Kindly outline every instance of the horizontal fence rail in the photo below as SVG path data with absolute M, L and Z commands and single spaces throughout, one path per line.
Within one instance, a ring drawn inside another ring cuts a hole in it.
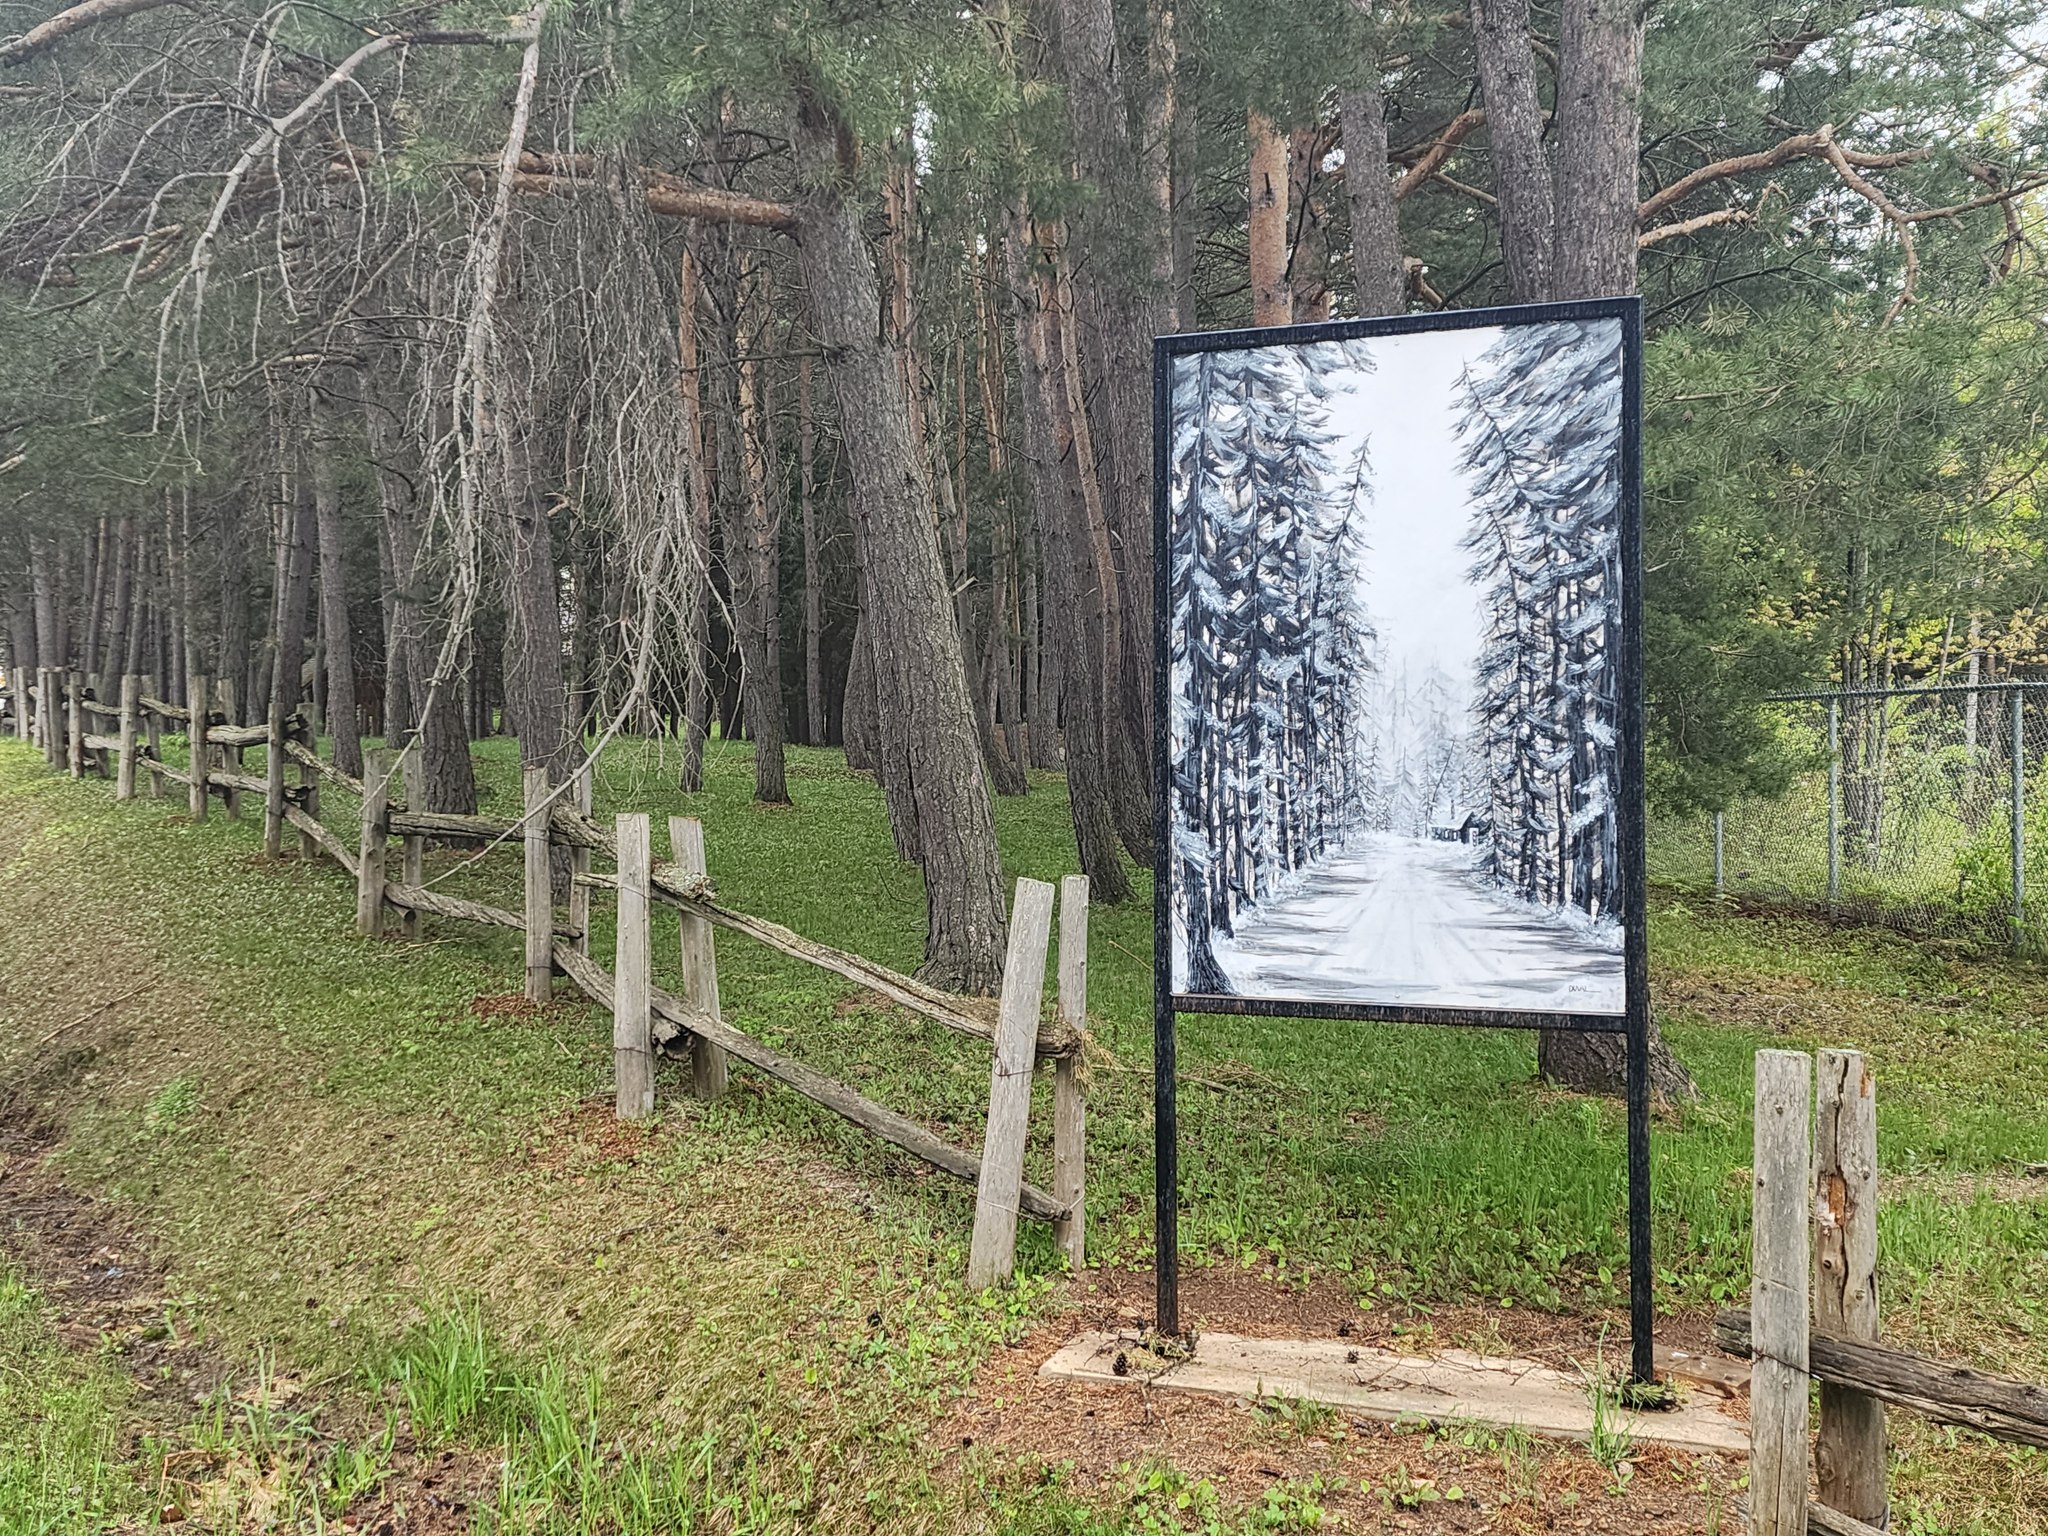
M 163 797 L 165 781 L 186 787 L 190 817 L 203 820 L 215 801 L 236 818 L 246 794 L 263 804 L 265 852 L 279 857 L 286 827 L 298 832 L 300 858 L 329 859 L 357 884 L 357 932 L 375 938 L 392 926 L 415 937 L 421 915 L 521 932 L 525 936 L 527 996 L 545 1003 L 559 974 L 613 1017 L 618 1114 L 631 1119 L 653 1111 L 656 1048 L 690 1055 L 695 1096 L 713 1099 L 726 1090 L 725 1059 L 734 1057 L 907 1154 L 978 1190 L 968 1279 L 985 1287 L 1011 1275 L 1019 1215 L 1052 1222 L 1056 1245 L 1077 1268 L 1085 1261 L 1085 1112 L 1078 1068 L 1086 1021 L 1087 880 L 1071 875 L 1058 888 L 1057 1003 L 1045 1018 L 1041 997 L 1053 926 L 1054 888 L 1036 880 L 1019 880 L 1000 1005 L 964 998 L 719 902 L 706 870 L 701 822 L 671 818 L 672 860 L 652 858 L 647 816 L 626 814 L 610 827 L 590 817 L 589 768 L 571 786 L 550 785 L 545 770 L 527 770 L 519 819 L 429 811 L 409 803 L 419 798 L 418 754 L 371 750 L 360 780 L 320 756 L 308 721 L 274 711 L 266 724 L 238 724 L 228 684 L 188 678 L 197 709 L 163 701 L 149 678 L 125 676 L 119 706 L 92 699 L 78 674 L 44 671 L 33 685 L 0 691 L 0 712 L 13 717 L 17 735 L 41 745 L 52 768 L 116 779 L 116 798 Z M 880 996 L 910 1013 L 991 1047 L 990 1107 L 985 1145 L 974 1153 L 735 1027 L 722 1016 L 712 930 L 736 933 Z M 432 889 L 423 877 L 423 851 L 430 838 L 474 850 L 520 849 L 523 869 L 521 909 Z M 1033 1074 L 1042 1063 L 1053 1066 L 1053 1192 L 1023 1178 Z M 684 986 L 680 996 L 652 986 L 649 911 L 657 903 L 678 911 Z M 609 971 L 589 954 L 590 894 L 610 891 L 617 905 L 615 964 Z M 359 801 L 354 845 L 322 819 L 321 784 L 345 789 Z M 566 918 L 554 906 L 557 852 L 566 852 L 571 870 Z M 182 768 L 164 760 L 163 736 L 182 727 L 190 748 Z M 265 753 L 262 777 L 243 770 L 243 754 L 254 748 Z M 117 721 L 116 735 L 87 732 L 85 716 Z M 606 858 L 618 873 L 592 871 L 592 856 Z M 285 783 L 286 764 L 298 768 L 298 784 Z

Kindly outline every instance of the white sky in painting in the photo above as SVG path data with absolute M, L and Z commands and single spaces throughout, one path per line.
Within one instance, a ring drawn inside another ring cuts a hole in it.
M 1453 435 L 1453 390 L 1463 369 L 1501 337 L 1498 327 L 1378 338 L 1370 343 L 1377 371 L 1355 375 L 1352 389 L 1331 399 L 1333 422 L 1346 436 L 1337 462 L 1346 464 L 1361 437 L 1368 441 L 1373 495 L 1366 509 L 1367 573 L 1363 586 L 1366 611 L 1381 638 L 1383 675 L 1419 680 L 1433 663 L 1459 686 L 1471 679 L 1481 632 L 1479 593 L 1466 575 L 1472 557 L 1458 546 L 1467 528 L 1467 482 L 1457 467 L 1459 446 Z

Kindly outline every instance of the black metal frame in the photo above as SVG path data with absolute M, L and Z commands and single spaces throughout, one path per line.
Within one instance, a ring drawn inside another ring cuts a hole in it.
M 1178 1203 L 1176 1067 L 1176 1013 L 1193 1012 L 1626 1034 L 1632 1374 L 1639 1382 L 1652 1380 L 1647 953 L 1645 899 L 1641 629 L 1641 300 L 1629 297 L 1156 337 L 1153 364 L 1154 430 L 1155 763 L 1157 767 L 1154 990 L 1157 1325 L 1163 1335 L 1178 1336 Z M 1169 699 L 1169 425 L 1172 359 L 1194 353 L 1563 321 L 1612 319 L 1621 323 L 1623 349 L 1620 524 L 1622 600 L 1619 670 L 1621 813 L 1618 831 L 1624 935 L 1624 1011 L 1618 1015 L 1294 1001 L 1176 993 L 1172 990 L 1168 739 Z

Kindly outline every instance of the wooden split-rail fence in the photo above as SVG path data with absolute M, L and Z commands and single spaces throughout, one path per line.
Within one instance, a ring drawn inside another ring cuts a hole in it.
M 1085 1104 L 1080 1070 L 1087 1001 L 1088 879 L 1075 874 L 1053 885 L 1024 877 L 1017 882 L 999 1004 L 989 1018 L 985 1006 L 720 903 L 707 873 L 703 823 L 692 817 L 669 818 L 669 859 L 655 859 L 649 815 L 623 812 L 608 826 L 592 820 L 589 768 L 567 786 L 551 786 L 544 768 L 524 771 L 522 816 L 516 820 L 415 810 L 422 800 L 418 754 L 372 750 L 360 781 L 321 757 L 305 719 L 273 709 L 265 725 L 236 725 L 226 684 L 190 678 L 188 697 L 219 701 L 196 723 L 190 710 L 156 698 L 147 678 L 124 676 L 117 707 L 94 700 L 78 675 L 46 670 L 10 699 L 19 732 L 38 743 L 55 769 L 116 779 L 116 799 L 165 796 L 165 781 L 184 786 L 190 816 L 204 820 L 214 799 L 239 818 L 244 796 L 261 798 L 266 852 L 279 856 L 289 827 L 305 859 L 328 858 L 356 879 L 358 934 L 417 933 L 424 915 L 522 931 L 526 997 L 548 1001 L 560 976 L 612 1014 L 617 1114 L 632 1120 L 654 1111 L 656 1051 L 690 1057 L 693 1096 L 713 1100 L 724 1093 L 734 1057 L 930 1166 L 977 1188 L 967 1282 L 982 1289 L 1012 1274 L 1019 1215 L 1051 1222 L 1057 1247 L 1077 1269 L 1085 1263 Z M 978 1155 L 731 1025 L 721 1003 L 713 932 L 734 932 L 877 994 L 923 1020 L 990 1044 L 991 1076 L 986 1135 Z M 521 850 L 523 903 L 518 911 L 431 889 L 423 873 L 429 839 Z M 1041 1065 L 1053 1071 L 1052 1188 L 1024 1179 L 1034 1079 Z M 673 995 L 652 985 L 651 910 L 658 904 L 677 910 L 682 988 Z M 595 891 L 616 902 L 614 966 L 608 970 L 590 955 L 590 900 Z M 343 786 L 361 803 L 353 844 L 320 819 L 322 783 Z M 1042 994 L 1057 907 L 1057 993 L 1048 1017 Z M 183 771 L 164 760 L 164 736 L 184 730 L 191 748 Z M 570 864 L 566 914 L 555 910 L 555 850 Z M 244 772 L 243 754 L 264 748 L 264 776 Z M 87 720 L 114 722 L 111 735 L 88 730 Z
M 2013 1443 L 2048 1448 L 2048 1386 L 1998 1377 L 1880 1343 L 1877 1261 L 1877 1136 L 1874 1081 L 1861 1052 L 1822 1049 L 1816 1061 L 1802 1052 L 1760 1051 L 1755 1062 L 1753 1277 L 1749 1312 L 1721 1312 L 1714 1327 L 1718 1346 L 1751 1359 L 1751 1529 L 1755 1536 L 1877 1536 L 1887 1522 L 1885 1404 Z M 1810 1437 L 1810 1383 L 1820 1383 L 1818 1433 Z M 1809 1500 L 1809 1455 L 1820 1500 Z

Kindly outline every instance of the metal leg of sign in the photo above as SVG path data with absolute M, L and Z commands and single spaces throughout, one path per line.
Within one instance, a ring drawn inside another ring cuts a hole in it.
M 1155 1064 L 1155 1172 L 1156 1332 L 1164 1338 L 1178 1338 L 1181 1333 L 1178 1291 L 1176 1046 L 1175 1015 L 1169 996 L 1162 987 L 1155 992 L 1154 1044 Z
M 1631 1294 L 1632 1381 L 1643 1383 L 1654 1381 L 1653 1269 L 1651 1251 L 1650 1105 L 1647 1003 L 1639 998 L 1630 1003 L 1626 1055 L 1627 1081 L 1627 1154 L 1629 1197 L 1629 1251 Z

